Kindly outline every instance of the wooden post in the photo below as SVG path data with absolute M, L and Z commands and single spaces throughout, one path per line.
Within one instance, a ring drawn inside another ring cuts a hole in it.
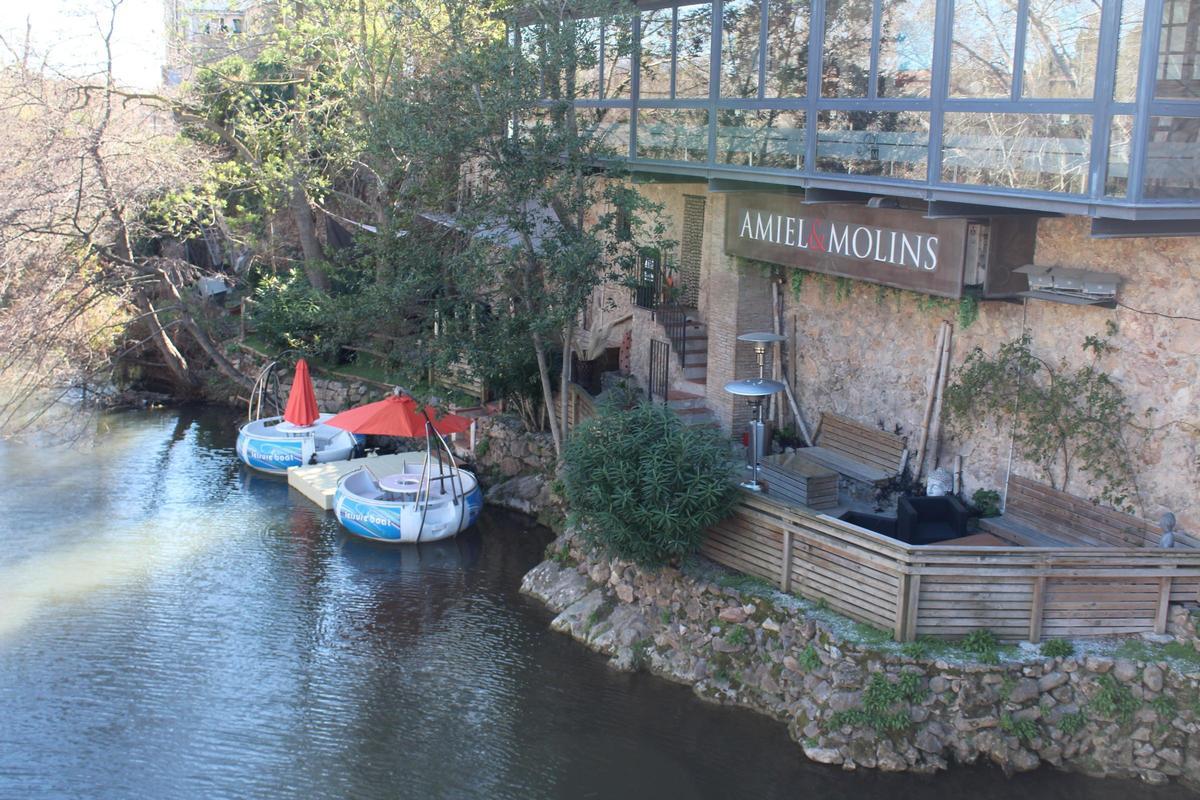
M 1029 626 L 1029 642 L 1036 643 L 1040 641 L 1044 613 L 1046 576 L 1039 576 L 1034 579 L 1032 590 L 1032 597 Z
M 1158 606 L 1156 615 L 1154 632 L 1157 634 L 1165 634 L 1167 627 L 1169 606 L 1172 587 L 1172 578 L 1168 576 L 1159 579 L 1160 584 Z
M 940 371 L 944 339 L 946 335 L 947 323 L 943 322 L 939 330 L 935 348 L 935 360 L 927 378 L 926 389 L 926 403 L 923 411 L 922 422 L 916 451 L 912 463 L 914 480 L 920 476 L 929 432 L 930 419 L 932 415 L 937 382 Z
M 931 417 L 926 457 L 929 462 L 930 473 L 938 466 L 941 432 L 941 420 L 944 395 L 948 379 L 951 358 L 952 342 L 952 328 L 949 323 L 945 323 L 945 334 L 937 386 L 935 403 Z M 918 471 L 915 477 L 919 477 L 922 465 L 918 463 Z
M 916 636 L 921 575 L 906 572 L 901 576 L 897 590 L 896 607 L 894 625 L 894 639 L 901 642 L 914 640 Z
M 783 532 L 782 547 L 782 558 L 780 574 L 780 590 L 788 594 L 791 590 L 791 579 L 793 547 L 793 535 L 790 528 L 784 528 Z

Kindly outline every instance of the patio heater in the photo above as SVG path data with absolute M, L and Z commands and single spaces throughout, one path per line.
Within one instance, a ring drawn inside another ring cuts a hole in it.
M 764 426 L 762 420 L 762 405 L 764 398 L 784 390 L 784 386 L 781 382 L 764 378 L 765 355 L 768 344 L 783 341 L 784 337 L 777 334 L 764 332 L 742 334 L 737 340 L 753 343 L 759 370 L 759 377 L 728 382 L 723 389 L 733 395 L 745 398 L 752 409 L 747 452 L 747 468 L 751 470 L 751 479 L 740 484 L 743 488 L 758 492 L 763 490 L 758 480 L 761 459 L 764 446 Z

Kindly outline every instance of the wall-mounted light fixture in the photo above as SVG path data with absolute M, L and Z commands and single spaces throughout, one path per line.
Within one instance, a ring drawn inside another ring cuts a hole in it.
M 1078 305 L 1097 305 L 1110 308 L 1115 307 L 1117 291 L 1124 278 L 1116 273 L 1101 272 L 1067 267 L 1048 267 L 1029 264 L 1013 271 L 1027 276 L 1029 287 L 1028 291 L 1020 292 L 1021 296 Z

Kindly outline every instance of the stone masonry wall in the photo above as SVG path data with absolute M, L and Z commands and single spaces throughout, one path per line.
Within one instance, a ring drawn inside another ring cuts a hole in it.
M 828 613 L 763 587 L 734 589 L 715 574 L 643 569 L 622 561 L 592 555 L 568 535 L 552 544 L 552 557 L 526 575 L 521 590 L 542 600 L 558 614 L 551 626 L 612 657 L 617 668 L 643 669 L 693 687 L 697 695 L 715 702 L 740 705 L 782 720 L 808 757 L 819 762 L 894 771 L 930 772 L 987 759 L 1009 771 L 1028 771 L 1045 764 L 1099 776 L 1135 777 L 1154 784 L 1176 779 L 1200 790 L 1200 672 L 1183 672 L 1170 662 L 1094 655 L 1046 657 L 1031 649 L 991 665 L 952 655 L 906 655 L 901 646 L 845 635 L 853 627 Z

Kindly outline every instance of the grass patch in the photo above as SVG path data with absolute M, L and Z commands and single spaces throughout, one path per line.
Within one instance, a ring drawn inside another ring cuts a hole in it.
M 635 641 L 631 647 L 632 655 L 631 664 L 633 671 L 644 671 L 649 665 L 649 650 L 653 643 L 652 639 L 647 637 Z
M 748 629 L 742 626 L 736 626 L 724 637 L 726 642 L 732 645 L 739 646 L 745 644 L 749 641 L 749 633 Z
M 1174 640 L 1164 643 L 1154 643 L 1139 639 L 1127 639 L 1115 652 L 1116 656 L 1132 660 L 1150 662 L 1167 660 L 1181 663 L 1192 669 L 1200 668 L 1200 652 L 1196 651 L 1192 645 Z
M 1098 678 L 1099 689 L 1089 703 L 1089 708 L 1101 716 L 1117 720 L 1123 725 L 1127 725 L 1132 721 L 1133 715 L 1139 707 L 1139 703 L 1128 687 L 1118 681 L 1111 674 L 1105 674 Z
M 553 542 L 547 545 L 544 555 L 545 558 L 554 562 L 563 567 L 572 567 L 577 566 L 577 562 L 570 554 L 569 546 L 564 544 L 556 548 Z
M 665 625 L 670 624 L 671 620 L 671 611 L 667 608 L 662 608 L 659 615 L 661 623 Z
M 968 633 L 959 643 L 959 648 L 964 652 L 971 655 L 983 664 L 999 664 L 1000 650 L 1000 644 L 995 634 L 989 630 L 980 629 Z
M 828 720 L 830 727 L 837 728 L 847 726 L 872 729 L 880 733 L 890 733 L 906 730 L 911 724 L 911 717 L 906 706 L 923 701 L 928 695 L 928 689 L 923 686 L 920 676 L 908 673 L 903 675 L 894 683 L 881 673 L 875 673 L 863 694 L 863 705 L 859 708 L 834 713 Z
M 821 666 L 822 662 L 814 645 L 810 643 L 799 655 L 797 661 L 802 668 L 807 672 L 812 672 Z
M 1039 651 L 1042 655 L 1051 658 L 1066 658 L 1075 655 L 1075 648 L 1072 643 L 1063 639 L 1050 639 L 1041 644 Z
M 1178 709 L 1178 704 L 1175 698 L 1169 694 L 1163 693 L 1149 702 L 1149 706 L 1161 717 L 1169 719 L 1176 716 Z
M 1088 722 L 1088 715 L 1082 711 L 1076 711 L 1062 716 L 1059 721 L 1058 726 L 1066 735 L 1073 735 L 1084 729 Z
M 1027 743 L 1038 737 L 1038 729 L 1036 723 L 1031 719 L 1022 718 L 1018 719 L 1009 714 L 1003 714 L 1000 719 L 1000 728 L 1008 734 L 1017 736 L 1020 740 Z
M 585 621 L 586 629 L 590 631 L 595 625 L 609 617 L 615 608 L 616 602 L 612 597 L 605 597 L 602 603 L 588 615 Z

